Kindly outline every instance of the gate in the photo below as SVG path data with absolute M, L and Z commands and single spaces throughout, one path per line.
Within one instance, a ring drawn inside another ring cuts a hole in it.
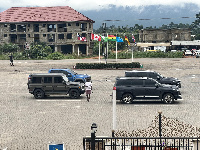
M 95 137 L 95 140 L 92 140 L 91 137 L 84 137 L 83 140 L 83 150 L 199 150 L 200 143 L 198 143 L 200 140 L 198 137 L 148 137 L 142 138 L 144 137 Z M 94 144 L 96 148 L 92 148 L 92 144 Z M 91 143 L 94 141 L 96 143 Z

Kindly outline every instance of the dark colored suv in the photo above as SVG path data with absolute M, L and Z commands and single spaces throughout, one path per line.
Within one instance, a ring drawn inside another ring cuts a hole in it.
M 28 81 L 27 86 L 28 84 L 29 93 L 33 94 L 36 99 L 44 98 L 45 96 L 52 95 L 65 95 L 69 94 L 70 97 L 74 99 L 75 99 L 79 98 L 82 93 L 83 95 L 85 91 L 84 88 L 84 84 L 79 82 L 69 82 L 67 76 L 61 73 L 41 73 L 39 74 L 33 74 L 29 75 Z
M 150 71 L 146 70 L 147 71 L 140 71 L 135 70 L 131 71 L 126 71 L 125 73 L 125 77 L 147 77 L 152 78 L 158 81 L 159 83 L 164 84 L 176 85 L 177 86 L 180 88 L 181 88 L 181 80 L 176 79 L 178 78 L 168 77 L 163 77 L 161 74 L 154 71 Z
M 161 84 L 155 80 L 151 78 L 145 77 L 121 77 L 117 79 L 115 84 L 113 88 L 116 89 L 116 100 L 120 100 L 125 103 L 132 103 L 134 99 L 147 99 L 151 97 L 152 98 L 153 97 L 161 99 L 164 103 L 172 103 L 175 101 L 173 100 L 181 99 L 181 94 L 178 87 L 174 85 L 169 85 Z

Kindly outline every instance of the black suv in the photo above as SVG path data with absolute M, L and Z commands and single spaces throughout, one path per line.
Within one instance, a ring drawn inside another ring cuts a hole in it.
M 172 103 L 175 101 L 173 100 L 181 99 L 181 94 L 178 87 L 174 85 L 169 85 L 161 84 L 155 80 L 151 78 L 145 77 L 120 77 L 119 79 L 118 77 L 113 88 L 115 91 L 116 89 L 116 100 L 120 100 L 125 103 L 132 103 L 134 99 L 146 99 L 154 97 L 156 98 L 156 97 L 160 99 L 165 103 Z
M 43 98 L 46 96 L 51 95 L 65 95 L 69 94 L 70 97 L 74 99 L 75 99 L 79 98 L 82 93 L 83 95 L 85 91 L 84 88 L 84 84 L 79 82 L 69 82 L 67 76 L 61 73 L 41 73 L 39 74 L 31 74 L 30 76 L 29 74 L 27 86 L 28 84 L 29 93 L 33 94 L 36 99 Z
M 178 78 L 168 77 L 163 77 L 161 74 L 154 71 L 140 71 L 134 70 L 132 71 L 126 71 L 125 73 L 125 77 L 147 77 L 152 78 L 158 81 L 159 83 L 164 84 L 176 85 L 177 86 L 180 88 L 181 88 L 181 80 L 176 79 Z

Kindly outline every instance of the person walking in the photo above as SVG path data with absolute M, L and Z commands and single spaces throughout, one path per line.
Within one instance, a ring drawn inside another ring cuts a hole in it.
M 12 52 L 10 56 L 9 55 L 10 61 L 10 66 L 14 66 L 13 61 L 13 57 Z
M 90 79 L 87 79 L 85 83 L 85 88 L 87 99 L 88 103 L 90 99 L 90 96 L 92 88 L 92 84 Z

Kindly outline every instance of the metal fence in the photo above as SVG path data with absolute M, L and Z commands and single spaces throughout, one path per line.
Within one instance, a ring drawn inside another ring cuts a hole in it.
M 144 137 L 93 137 L 96 139 L 91 139 L 91 137 L 84 137 L 83 140 L 83 150 L 196 150 L 200 149 L 200 143 L 200 138 L 196 137 L 148 137 L 142 138 Z

